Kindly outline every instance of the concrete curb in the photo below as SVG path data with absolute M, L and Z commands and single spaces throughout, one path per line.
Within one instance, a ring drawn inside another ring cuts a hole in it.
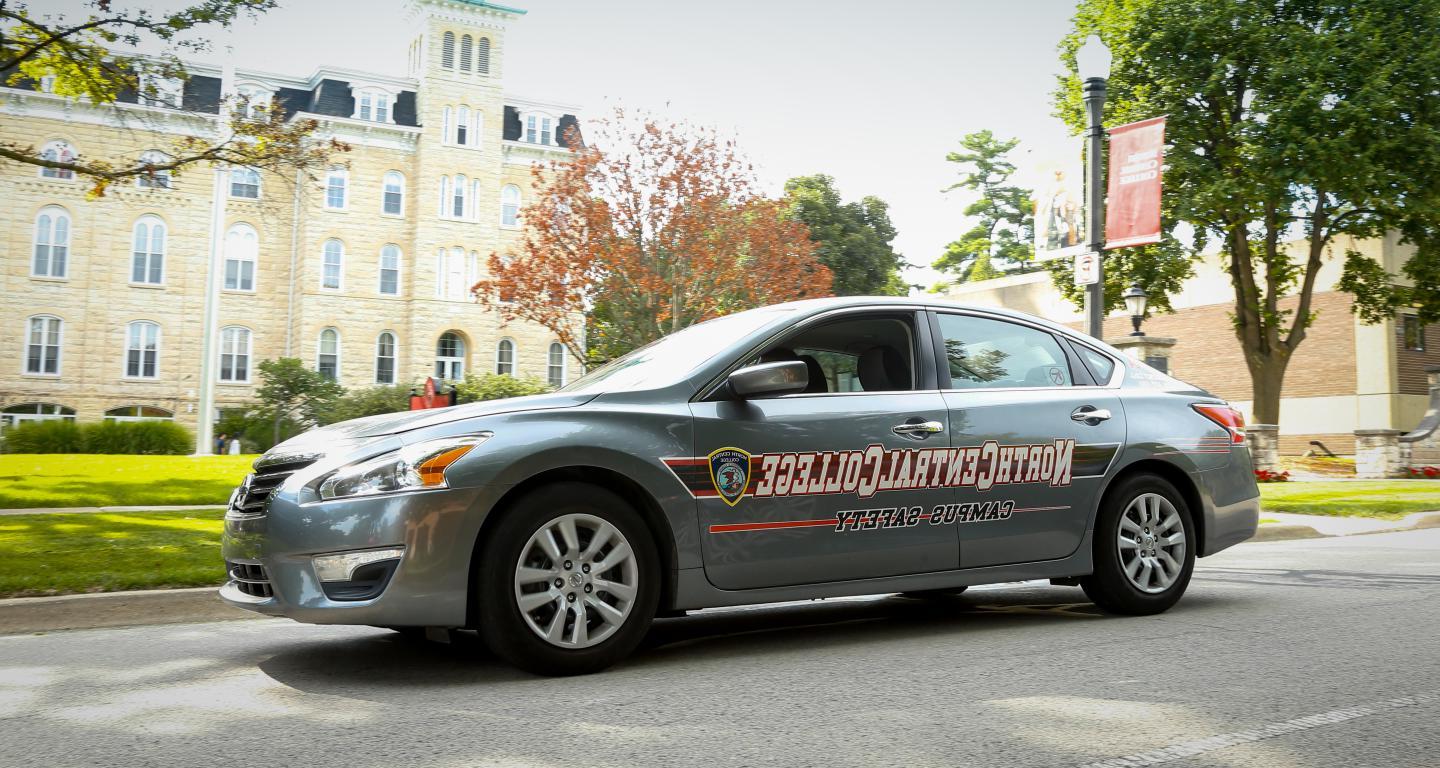
M 1346 537 L 1401 532 L 1434 528 L 1440 528 L 1440 512 L 1428 512 L 1408 515 L 1396 523 L 1400 523 L 1394 527 L 1335 534 L 1322 533 L 1310 525 L 1268 524 L 1259 526 L 1256 535 L 1246 542 L 1259 542 L 1338 537 Z
M 1246 543 L 1255 542 L 1279 541 L 1320 538 L 1330 537 L 1310 526 L 1298 525 L 1268 524 L 1259 526 L 1255 535 Z
M 218 597 L 218 587 L 148 590 L 41 597 L 0 599 L 0 636 L 79 629 L 251 619 L 265 617 L 224 604 Z

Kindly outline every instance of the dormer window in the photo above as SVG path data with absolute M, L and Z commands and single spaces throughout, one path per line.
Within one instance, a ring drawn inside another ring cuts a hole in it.
M 154 74 L 143 75 L 140 81 L 139 102 L 144 105 L 174 109 L 182 108 L 184 81 L 179 78 L 162 76 Z
M 545 115 L 538 115 L 532 114 L 526 116 L 525 133 L 525 142 L 535 144 L 550 145 L 554 144 L 553 137 L 553 130 L 554 122 L 552 117 Z
M 392 112 L 392 95 L 387 92 L 374 89 L 358 90 L 355 97 L 355 113 L 353 117 L 362 120 L 381 123 L 390 123 Z
M 61 163 L 74 163 L 76 159 L 76 154 L 72 146 L 65 141 L 57 140 L 48 143 L 43 147 L 40 156 L 42 160 Z M 68 180 L 74 179 L 75 175 L 73 169 L 42 166 L 40 170 L 40 177 L 45 178 Z
M 236 90 L 236 94 L 242 105 L 243 117 L 250 120 L 268 120 L 269 110 L 273 93 L 268 88 L 258 85 L 241 85 Z

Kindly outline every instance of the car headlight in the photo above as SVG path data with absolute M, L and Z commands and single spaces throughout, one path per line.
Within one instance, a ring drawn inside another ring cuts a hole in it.
M 451 465 L 490 437 L 490 432 L 425 441 L 407 446 L 365 461 L 343 467 L 326 478 L 319 488 L 319 495 L 323 500 L 447 487 L 445 473 Z

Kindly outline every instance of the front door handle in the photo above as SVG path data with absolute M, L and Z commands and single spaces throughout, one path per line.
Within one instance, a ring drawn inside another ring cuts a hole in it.
M 908 422 L 894 426 L 892 430 L 895 434 L 916 437 L 922 437 L 932 434 L 944 431 L 944 426 L 941 422 L 935 421 L 925 421 L 923 422 Z
M 1107 409 L 1097 409 L 1087 406 L 1083 406 L 1073 411 L 1070 418 L 1074 421 L 1088 424 L 1093 426 L 1113 417 L 1111 411 Z

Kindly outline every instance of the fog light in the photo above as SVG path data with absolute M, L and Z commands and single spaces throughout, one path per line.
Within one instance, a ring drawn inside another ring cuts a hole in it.
M 355 570 L 370 563 L 402 558 L 404 548 L 392 548 L 390 549 L 360 551 L 314 557 L 313 562 L 316 573 L 322 582 L 352 581 Z

